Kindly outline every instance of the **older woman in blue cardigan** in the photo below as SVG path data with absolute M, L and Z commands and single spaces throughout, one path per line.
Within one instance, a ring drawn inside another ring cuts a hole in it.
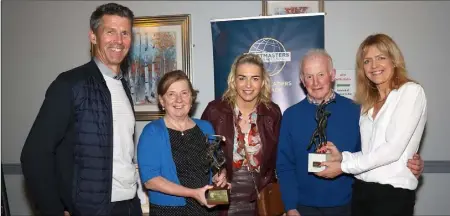
M 149 193 L 150 209 L 150 215 L 218 215 L 213 205 L 208 205 L 205 196 L 205 192 L 213 187 L 212 182 L 221 187 L 227 185 L 225 173 L 219 173 L 212 176 L 207 153 L 209 145 L 205 136 L 214 134 L 214 130 L 211 124 L 207 121 L 192 118 L 188 115 L 194 101 L 196 94 L 186 74 L 181 71 L 175 71 L 164 74 L 158 85 L 159 103 L 166 112 L 163 118 L 153 121 L 145 126 L 139 140 L 137 152 L 138 165 L 141 179 Z

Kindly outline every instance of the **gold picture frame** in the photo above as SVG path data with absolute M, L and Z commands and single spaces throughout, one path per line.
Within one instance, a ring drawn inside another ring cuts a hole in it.
M 262 16 L 281 15 L 293 14 L 312 13 L 325 12 L 324 7 L 324 0 L 304 1 L 274 1 L 262 0 Z
M 158 106 L 158 101 L 156 89 L 156 85 L 164 73 L 174 70 L 183 70 L 192 81 L 191 66 L 191 49 L 190 14 L 182 14 L 180 15 L 148 16 L 142 17 L 135 17 L 133 23 L 133 38 L 129 54 L 121 70 L 126 70 L 125 75 L 133 100 L 133 104 L 135 111 L 136 121 L 149 121 L 159 119 L 164 115 L 164 111 Z M 91 56 L 94 56 L 94 48 L 91 44 Z

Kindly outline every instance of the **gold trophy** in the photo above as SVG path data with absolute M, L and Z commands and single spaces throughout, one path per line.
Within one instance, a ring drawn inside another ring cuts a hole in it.
M 221 147 L 221 143 L 225 141 L 225 137 L 220 135 L 206 135 L 206 138 L 209 145 L 208 148 L 208 160 L 209 160 L 213 176 L 221 172 L 225 165 L 226 160 L 225 155 Z M 214 184 L 214 188 L 207 190 L 206 195 L 207 204 L 212 205 L 229 204 L 229 191 L 226 185 L 223 189 Z

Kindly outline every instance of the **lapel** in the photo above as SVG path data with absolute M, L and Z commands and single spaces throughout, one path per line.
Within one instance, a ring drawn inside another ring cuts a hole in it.
M 89 69 L 90 69 L 89 73 L 92 74 L 93 78 L 99 83 L 102 91 L 101 92 L 102 96 L 103 96 L 106 103 L 106 107 L 110 110 L 112 110 L 111 107 L 112 106 L 111 101 L 111 95 L 108 88 L 105 80 L 100 70 L 94 60 L 93 59 L 88 63 L 89 65 Z
M 227 161 L 231 162 L 229 163 L 232 167 L 233 156 L 234 140 L 235 133 L 234 128 L 234 119 L 232 111 L 229 109 L 229 105 L 227 105 L 222 111 L 224 114 L 219 117 L 219 127 L 218 131 L 222 131 L 223 134 L 220 134 L 226 137 L 225 146 L 224 150 L 227 157 Z
M 111 96 L 105 80 L 100 70 L 94 60 L 92 59 L 89 63 L 89 67 L 95 80 L 102 84 L 102 94 L 106 101 L 110 102 L 108 103 L 107 104 L 108 108 L 112 107 L 111 106 Z M 122 85 L 123 87 L 129 100 L 131 107 L 133 111 L 133 114 L 135 114 L 134 105 L 131 95 L 130 89 L 127 82 L 124 77 L 121 79 Z
M 260 135 L 261 142 L 263 146 L 262 145 L 262 149 L 261 156 L 262 154 L 261 163 L 261 173 L 265 173 L 265 167 L 264 165 L 268 164 L 268 159 L 267 154 L 269 156 L 273 149 L 274 145 L 273 135 L 271 135 L 273 132 L 273 120 L 271 116 L 271 112 L 266 105 L 262 104 L 259 104 L 257 108 L 258 117 L 257 118 L 257 125 Z
M 131 95 L 130 89 L 128 84 L 126 80 L 123 77 L 121 80 L 123 87 L 125 90 L 126 94 L 128 98 L 132 109 L 134 114 L 135 114 L 134 105 Z

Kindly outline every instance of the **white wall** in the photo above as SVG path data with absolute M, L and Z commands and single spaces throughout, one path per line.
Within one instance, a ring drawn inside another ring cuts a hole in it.
M 105 2 L 91 1 L 3 1 L 2 6 L 2 115 L 2 163 L 19 163 L 20 151 L 44 97 L 45 91 L 52 80 L 60 73 L 83 63 L 89 60 L 88 22 L 90 14 L 95 7 Z M 450 77 L 446 65 L 450 60 L 448 39 L 450 35 L 448 28 L 450 2 L 442 1 L 347 1 L 327 1 L 325 5 L 326 15 L 326 47 L 334 59 L 336 69 L 353 69 L 356 50 L 359 44 L 369 33 L 382 32 L 389 34 L 397 41 L 404 53 L 411 76 L 423 85 L 428 96 L 429 113 L 427 130 L 421 154 L 425 160 L 445 160 L 450 157 L 450 146 L 445 143 L 450 120 L 446 108 L 450 106 L 443 88 Z M 136 16 L 150 16 L 174 14 L 192 14 L 192 41 L 195 46 L 192 50 L 194 87 L 199 90 L 199 107 L 195 117 L 199 117 L 207 103 L 213 99 L 213 63 L 211 37 L 209 19 L 230 18 L 246 16 L 258 16 L 261 12 L 261 3 L 257 1 L 219 1 L 205 2 L 142 1 L 132 2 L 119 2 L 133 9 Z M 419 189 L 416 210 L 416 215 L 450 215 L 450 186 L 450 174 L 423 174 L 423 186 Z M 13 215 L 30 215 L 23 189 L 22 176 L 6 176 L 10 204 Z M 137 122 L 137 137 L 146 123 L 146 122 Z
M 337 2 L 331 1 L 326 3 L 326 47 L 334 59 L 336 69 L 353 69 L 357 47 L 367 35 L 378 32 L 382 32 L 392 36 L 401 48 L 405 58 L 407 68 L 412 77 L 424 86 L 428 101 L 428 122 L 424 142 L 421 153 L 426 160 L 447 160 L 450 156 L 450 145 L 444 144 L 450 125 L 450 116 L 446 110 L 450 103 L 444 88 L 450 78 L 447 64 L 450 60 L 450 45 L 449 41 L 450 35 L 449 26 L 450 14 L 446 11 L 450 10 L 450 1 L 377 1 L 371 2 L 361 1 Z

